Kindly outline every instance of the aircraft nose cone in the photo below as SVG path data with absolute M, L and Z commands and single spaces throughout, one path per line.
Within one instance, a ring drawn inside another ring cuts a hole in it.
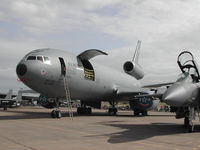
M 187 98 L 186 91 L 184 87 L 184 86 L 179 85 L 175 84 L 176 85 L 173 85 L 168 89 L 167 90 L 164 94 L 162 99 L 163 99 L 164 102 L 170 105 L 175 106 L 179 106 L 183 105 L 185 101 Z
M 26 74 L 27 70 L 27 66 L 24 64 L 19 64 L 16 69 L 16 72 L 18 76 L 24 76 Z

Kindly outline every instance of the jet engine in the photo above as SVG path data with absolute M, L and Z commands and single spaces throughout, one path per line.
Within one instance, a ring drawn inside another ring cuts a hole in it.
M 139 115 L 141 112 L 143 116 L 147 115 L 147 111 L 150 110 L 155 109 L 159 103 L 160 101 L 159 99 L 153 100 L 153 98 L 151 97 L 141 97 L 129 102 L 131 109 L 134 110 L 134 114 L 137 115 Z M 147 94 L 149 93 L 142 93 L 146 95 Z
M 134 77 L 138 80 L 142 79 L 144 76 L 144 72 L 143 72 L 141 67 L 137 64 L 133 62 L 129 61 L 128 61 L 126 62 L 125 62 L 123 67 L 125 72 L 130 75 Z

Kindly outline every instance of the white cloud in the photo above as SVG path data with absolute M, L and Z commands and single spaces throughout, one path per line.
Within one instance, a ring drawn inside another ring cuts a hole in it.
M 159 80 L 163 81 L 170 80 L 180 72 L 176 63 L 177 56 L 181 50 L 196 49 L 200 47 L 199 41 L 200 9 L 200 2 L 197 0 L 184 1 L 186 0 L 126 0 L 83 0 L 55 0 L 51 1 L 47 0 L 39 0 L 35 1 L 31 0 L 2 0 L 0 6 L 0 63 L 3 64 L 0 69 L 13 68 L 15 71 L 15 64 L 30 50 L 42 47 L 49 47 L 69 49 L 80 51 L 88 47 L 94 46 L 94 48 L 103 47 L 110 43 L 110 47 L 114 47 L 120 51 L 120 56 L 124 56 L 123 60 L 127 56 L 132 56 L 126 52 L 133 50 L 138 39 L 143 40 L 140 62 L 144 69 L 147 75 L 146 80 L 154 81 Z M 2 76 L 6 77 L 2 70 Z M 117 56 L 114 53 L 112 57 Z M 115 47 L 116 44 L 120 46 Z

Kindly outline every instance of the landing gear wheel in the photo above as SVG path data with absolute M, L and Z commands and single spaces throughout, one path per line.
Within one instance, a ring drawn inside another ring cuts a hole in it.
M 139 116 L 139 114 L 140 114 L 138 110 L 134 110 L 134 116 Z
M 91 115 L 92 111 L 92 108 L 90 107 L 78 107 L 77 110 L 77 114 L 84 114 Z
M 81 107 L 78 107 L 77 110 L 77 114 L 81 114 Z
M 92 111 L 91 107 L 87 108 L 86 109 L 86 114 L 91 115 Z
M 190 133 L 194 132 L 194 126 L 192 125 L 188 125 L 188 132 Z
M 61 118 L 62 116 L 61 111 L 57 110 L 56 112 L 56 116 L 57 118 Z
M 142 111 L 142 116 L 148 116 L 148 112 L 146 111 Z
M 8 110 L 7 109 L 6 105 L 4 108 L 4 111 Z
M 113 108 L 113 114 L 116 115 L 117 113 L 117 108 Z
M 113 107 L 115 108 L 109 108 L 108 113 L 111 115 L 116 115 L 117 113 L 117 108 Z
M 184 119 L 184 126 L 186 129 L 189 125 L 189 119 L 190 118 L 186 117 Z
M 61 111 L 59 110 L 53 110 L 51 113 L 51 117 L 54 118 L 61 118 L 62 116 Z
M 54 118 L 56 118 L 56 111 L 54 109 L 51 113 L 51 117 Z

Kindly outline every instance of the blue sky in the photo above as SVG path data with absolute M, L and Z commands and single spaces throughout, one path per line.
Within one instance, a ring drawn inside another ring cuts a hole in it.
M 121 62 L 134 50 L 138 39 L 142 41 L 142 49 L 140 62 L 144 69 L 146 74 L 143 83 L 167 82 L 174 80 L 180 72 L 176 63 L 177 55 L 183 50 L 194 49 L 199 52 L 200 42 L 199 43 L 200 35 L 199 33 L 200 29 L 200 2 L 196 0 L 185 1 L 185 0 L 121 0 L 38 0 L 1 0 L 0 7 L 0 91 L 6 91 L 10 88 L 17 89 L 21 87 L 25 88 L 22 84 L 17 82 L 17 77 L 15 73 L 15 68 L 17 63 L 25 54 L 34 49 L 47 47 L 71 51 L 77 54 L 87 49 L 94 48 L 109 51 L 124 58 L 118 57 Z

